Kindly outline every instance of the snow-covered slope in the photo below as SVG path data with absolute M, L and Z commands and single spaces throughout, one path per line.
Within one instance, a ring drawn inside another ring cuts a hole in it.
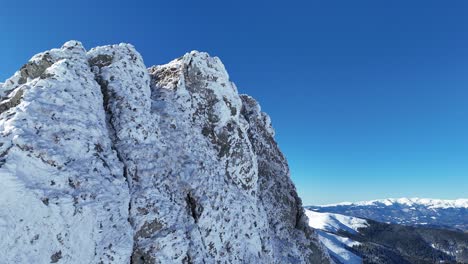
M 359 245 L 359 243 L 349 238 L 338 235 L 332 233 L 321 231 L 317 231 L 319 238 L 321 242 L 327 249 L 335 262 L 339 263 L 348 264 L 359 264 L 363 262 L 362 257 L 354 253 L 351 249 L 354 245 Z
M 352 217 L 337 214 L 323 213 L 306 210 L 305 212 L 309 220 L 309 225 L 318 230 L 319 239 L 328 250 L 330 254 L 338 263 L 355 264 L 362 263 L 362 258 L 354 253 L 351 249 L 352 247 L 361 244 L 343 235 L 340 235 L 341 232 L 358 233 L 360 228 L 364 228 L 368 226 L 367 221 L 363 219 Z
M 340 214 L 322 213 L 306 210 L 306 214 L 308 217 L 310 226 L 316 229 L 324 230 L 330 232 L 337 232 L 341 230 L 351 233 L 357 233 L 359 228 L 363 228 L 367 226 L 367 221 L 363 219 L 341 215 Z
M 317 206 L 307 206 L 308 209 L 319 212 L 324 212 L 335 213 L 376 220 L 376 221 L 393 223 L 418 226 L 417 225 L 450 228 L 468 231 L 468 199 L 447 200 L 433 199 L 407 198 L 400 198 L 398 199 L 387 199 L 367 201 L 351 203 L 348 202 L 336 204 Z
M 0 87 L 0 237 L 0 260 L 8 263 L 328 263 L 328 257 L 321 247 L 316 234 L 308 225 L 300 200 L 290 179 L 287 162 L 275 143 L 270 120 L 253 98 L 238 93 L 220 60 L 201 52 L 191 52 L 167 64 L 146 69 L 143 60 L 133 46 L 126 44 L 97 47 L 87 52 L 79 42 L 69 41 L 61 48 L 38 54 Z

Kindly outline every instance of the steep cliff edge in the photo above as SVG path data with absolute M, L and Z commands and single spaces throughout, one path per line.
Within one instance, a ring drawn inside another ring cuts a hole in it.
M 0 258 L 11 263 L 328 263 L 328 258 L 323 252 L 313 230 L 308 227 L 300 200 L 290 179 L 287 163 L 275 142 L 270 120 L 251 97 L 239 95 L 220 60 L 201 52 L 191 52 L 167 64 L 146 69 L 140 54 L 129 43 L 99 47 L 86 51 L 79 42 L 69 41 L 63 47 L 36 55 L 13 76 L 0 86 L 0 186 Z

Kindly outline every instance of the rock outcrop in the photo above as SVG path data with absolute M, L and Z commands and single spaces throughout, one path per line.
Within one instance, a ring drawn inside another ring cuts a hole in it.
M 69 41 L 63 47 L 36 55 L 13 76 L 0 86 L 0 224 L 0 258 L 8 263 L 328 263 L 328 257 L 322 249 L 313 230 L 308 227 L 300 200 L 290 179 L 286 160 L 276 145 L 270 120 L 251 96 L 239 95 L 219 58 L 200 52 L 191 52 L 165 65 L 146 68 L 139 53 L 129 43 L 99 47 L 86 51 L 79 42 Z

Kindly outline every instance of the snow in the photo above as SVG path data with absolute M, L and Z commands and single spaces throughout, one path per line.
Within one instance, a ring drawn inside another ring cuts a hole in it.
M 331 255 L 338 259 L 341 263 L 350 264 L 362 264 L 362 258 L 350 251 L 345 247 L 351 247 L 355 245 L 359 245 L 359 243 L 351 240 L 348 238 L 343 237 L 322 231 L 318 231 L 319 237 L 320 240 L 329 251 Z
M 367 221 L 363 219 L 336 214 L 326 213 L 322 213 L 306 210 L 305 212 L 309 220 L 309 225 L 317 230 L 320 242 L 326 247 L 330 254 L 342 263 L 350 264 L 358 263 L 362 263 L 362 259 L 351 251 L 348 249 L 360 244 L 360 243 L 351 239 L 338 235 L 339 231 L 345 231 L 351 233 L 358 233 L 360 228 L 364 228 L 368 225 Z
M 433 243 L 431 243 L 430 246 L 435 249 L 444 253 L 450 256 L 456 256 L 458 252 L 458 250 L 448 250 L 444 249 L 444 247 L 438 245 Z
M 329 232 L 337 232 L 341 230 L 352 233 L 357 233 L 359 228 L 364 228 L 368 225 L 366 220 L 354 217 L 344 216 L 344 215 L 328 213 L 322 213 L 316 212 L 309 210 L 304 211 L 309 219 L 309 224 L 311 227 Z
M 350 203 L 349 202 L 329 205 L 313 206 L 305 207 L 311 210 L 318 212 L 324 212 L 335 213 L 374 220 L 376 221 L 401 224 L 406 225 L 419 225 L 423 224 L 433 226 L 448 227 L 460 230 L 468 230 L 468 222 L 465 216 L 468 209 L 468 199 L 444 200 L 438 199 L 416 198 L 389 198 L 384 199 Z
M 378 206 L 382 204 L 386 206 L 399 205 L 397 204 L 409 206 L 417 205 L 421 205 L 425 206 L 429 208 L 468 208 L 468 199 L 443 200 L 441 199 L 415 198 L 388 198 L 386 199 L 380 199 L 367 201 L 353 202 L 349 202 L 337 203 L 333 204 L 319 205 L 319 207 L 344 206 Z
M 1 88 L 9 94 L 14 94 L 20 90 L 24 93 L 18 105 L 0 114 L 0 152 L 2 156 L 0 174 L 2 181 L 0 196 L 0 217 L 2 224 L 0 228 L 0 255 L 5 263 L 49 263 L 53 257 L 63 263 L 95 263 L 102 261 L 128 262 L 132 249 L 132 231 L 127 220 L 129 193 L 116 153 L 112 151 L 110 141 L 105 123 L 105 114 L 102 108 L 102 97 L 99 86 L 94 82 L 94 76 L 89 70 L 85 52 L 79 42 L 68 42 L 60 49 L 56 49 L 34 56 L 31 61 L 29 73 L 34 72 L 37 65 L 51 59 L 52 65 L 37 74 L 54 78 L 31 78 L 17 73 Z M 95 149 L 98 144 L 101 151 Z

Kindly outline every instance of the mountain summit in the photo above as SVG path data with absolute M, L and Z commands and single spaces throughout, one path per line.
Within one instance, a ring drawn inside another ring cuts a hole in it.
M 319 244 L 316 234 L 309 226 L 294 186 L 290 179 L 287 162 L 275 142 L 270 120 L 254 99 L 246 95 L 239 95 L 220 60 L 205 53 L 193 51 L 165 65 L 146 68 L 140 55 L 131 44 L 123 44 L 98 47 L 86 51 L 80 42 L 70 40 L 60 48 L 37 54 L 15 74 L 0 85 L 0 174 L 1 182 L 0 203 L 0 258 L 8 263 L 328 263 L 328 257 Z

